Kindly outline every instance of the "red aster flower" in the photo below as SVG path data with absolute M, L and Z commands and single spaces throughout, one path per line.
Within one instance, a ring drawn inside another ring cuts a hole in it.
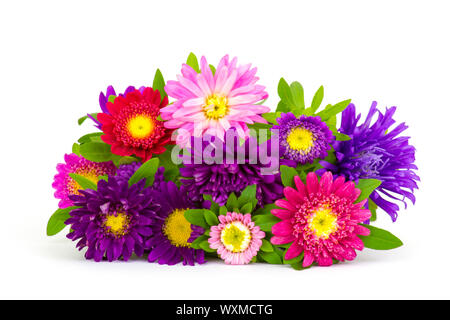
M 169 102 L 166 96 L 162 101 L 158 90 L 148 87 L 141 90 L 136 90 L 129 92 L 122 96 L 117 96 L 113 102 L 108 102 L 106 106 L 109 113 L 98 113 L 98 120 L 104 133 L 101 137 L 104 142 L 111 145 L 111 149 L 112 153 L 122 156 L 129 156 L 134 155 L 140 157 L 142 161 L 146 161 L 152 157 L 152 154 L 160 154 L 167 150 L 163 147 L 170 142 L 172 131 L 164 127 L 163 122 L 157 119 L 160 114 L 160 109 L 166 106 Z

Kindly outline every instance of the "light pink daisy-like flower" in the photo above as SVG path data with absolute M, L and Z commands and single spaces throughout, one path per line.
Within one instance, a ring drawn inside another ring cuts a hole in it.
M 57 165 L 57 170 L 58 172 L 55 176 L 52 186 L 55 190 L 55 198 L 60 199 L 59 204 L 59 208 L 64 208 L 72 206 L 73 204 L 69 197 L 71 195 L 78 195 L 81 187 L 78 183 L 69 176 L 69 173 L 73 173 L 81 175 L 84 177 L 97 184 L 100 176 L 107 175 L 114 175 L 117 170 L 113 162 L 100 162 L 100 163 L 89 161 L 82 157 L 75 154 L 66 154 L 64 158 L 65 162 Z
M 289 187 L 284 188 L 285 200 L 277 200 L 275 204 L 284 209 L 273 209 L 270 213 L 283 220 L 272 227 L 272 231 L 274 235 L 271 239 L 272 244 L 279 245 L 292 243 L 286 252 L 285 259 L 292 259 L 304 252 L 303 266 L 307 267 L 316 261 L 321 266 L 327 266 L 332 265 L 334 259 L 341 261 L 354 259 L 356 255 L 355 249 L 361 250 L 365 247 L 358 235 L 369 235 L 370 231 L 359 224 L 370 218 L 371 212 L 363 208 L 366 200 L 358 203 L 354 203 L 362 191 L 358 190 L 352 181 L 346 182 L 344 177 L 339 177 L 335 180 L 330 172 L 324 173 L 319 183 L 316 173 L 307 174 L 306 187 L 298 176 L 294 178 L 296 189 Z
M 201 73 L 197 72 L 187 64 L 182 64 L 181 75 L 177 75 L 178 81 L 168 81 L 165 90 L 169 96 L 177 99 L 173 104 L 161 109 L 161 116 L 163 120 L 168 120 L 163 124 L 170 129 L 180 129 L 177 138 L 177 144 L 183 146 L 189 141 L 188 136 L 199 137 L 206 133 L 223 139 L 225 131 L 231 128 L 235 128 L 239 136 L 244 139 L 249 136 L 249 130 L 246 124 L 261 123 L 268 123 L 259 115 L 271 111 L 268 107 L 256 104 L 268 97 L 265 87 L 255 83 L 260 79 L 255 76 L 257 68 L 252 68 L 250 64 L 237 66 L 237 57 L 229 61 L 228 54 L 221 59 L 214 76 L 204 56 L 201 58 L 200 65 Z
M 250 214 L 242 214 L 233 212 L 229 212 L 225 215 L 220 215 L 219 218 L 220 223 L 216 226 L 212 226 L 210 232 L 210 237 L 208 241 L 212 249 L 217 249 L 217 252 L 226 263 L 235 265 L 248 264 L 257 254 L 262 244 L 262 240 L 265 236 L 265 233 L 257 226 L 252 222 Z

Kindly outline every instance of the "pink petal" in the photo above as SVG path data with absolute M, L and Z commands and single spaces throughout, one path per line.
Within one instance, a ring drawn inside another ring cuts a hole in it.
M 303 246 L 299 245 L 297 241 L 294 241 L 291 246 L 290 246 L 286 252 L 285 257 L 286 260 L 289 260 L 294 258 L 301 254 L 303 251 Z
M 308 195 L 316 194 L 318 192 L 319 188 L 319 184 L 318 179 L 316 173 L 312 172 L 309 172 L 306 178 L 306 186 L 308 193 Z
M 277 236 L 287 236 L 292 234 L 293 230 L 292 226 L 291 221 L 287 220 L 282 220 L 284 221 L 279 222 L 272 226 L 272 233 Z

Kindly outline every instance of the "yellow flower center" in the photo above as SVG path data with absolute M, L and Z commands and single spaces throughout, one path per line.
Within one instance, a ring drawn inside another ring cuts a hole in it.
M 221 233 L 221 240 L 224 245 L 229 251 L 236 252 L 241 252 L 247 249 L 252 239 L 250 230 L 245 225 L 238 221 L 227 224 Z
M 325 207 L 321 207 L 316 210 L 310 217 L 308 222 L 310 230 L 314 232 L 315 235 L 319 238 L 328 239 L 331 234 L 337 230 L 337 218 L 330 208 Z
M 129 217 L 124 213 L 118 212 L 118 213 L 106 215 L 106 219 L 104 222 L 104 226 L 107 230 L 109 232 L 113 234 L 118 237 L 120 237 L 126 234 L 128 225 L 129 223 Z
M 86 178 L 92 182 L 97 185 L 97 184 L 99 180 L 99 176 L 94 172 L 96 171 L 84 171 L 82 172 L 75 172 L 78 174 Z M 71 178 L 70 179 L 69 183 L 68 181 L 69 186 L 69 190 L 70 194 L 79 195 L 80 195 L 79 190 L 83 190 L 83 189 L 76 181 Z
M 292 129 L 287 138 L 287 142 L 289 145 L 291 149 L 299 151 L 304 154 L 307 154 L 314 145 L 314 141 L 315 139 L 313 135 L 309 130 L 299 127 Z
M 228 103 L 228 99 L 227 97 L 219 96 L 215 94 L 212 95 L 205 99 L 205 104 L 203 107 L 203 111 L 205 115 L 208 119 L 212 119 L 217 120 L 224 117 L 224 116 L 228 114 L 229 108 Z
M 188 209 L 176 209 L 166 218 L 165 223 L 163 227 L 163 232 L 171 243 L 173 245 L 177 247 L 190 247 L 191 244 L 188 241 L 191 236 L 192 230 L 191 225 L 184 216 L 184 212 Z
M 129 121 L 127 125 L 127 128 L 132 137 L 138 139 L 143 139 L 148 137 L 153 132 L 155 125 L 154 121 L 153 120 L 150 116 L 144 115 L 138 115 L 129 120 Z

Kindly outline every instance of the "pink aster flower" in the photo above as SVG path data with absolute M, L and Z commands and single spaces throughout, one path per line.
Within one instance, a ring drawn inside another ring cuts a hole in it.
M 250 213 L 245 215 L 233 212 L 229 212 L 225 215 L 220 215 L 219 218 L 220 223 L 216 226 L 212 226 L 210 232 L 210 237 L 208 241 L 212 249 L 217 249 L 217 252 L 226 263 L 235 265 L 248 264 L 257 254 L 262 244 L 262 240 L 265 236 L 265 233 L 257 226 L 252 222 Z
M 289 187 L 284 188 L 285 200 L 278 200 L 274 203 L 283 209 L 273 209 L 270 213 L 283 220 L 272 227 L 272 231 L 274 235 L 271 239 L 272 244 L 279 245 L 291 243 L 285 255 L 286 260 L 292 259 L 304 252 L 303 266 L 306 267 L 317 261 L 319 266 L 328 266 L 332 264 L 334 259 L 341 261 L 354 259 L 356 255 L 355 249 L 361 250 L 365 247 L 358 235 L 369 235 L 370 231 L 359 224 L 370 218 L 371 214 L 369 210 L 364 209 L 365 200 L 358 203 L 354 203 L 362 191 L 358 190 L 352 181 L 345 182 L 345 177 L 339 177 L 335 180 L 330 172 L 324 173 L 319 183 L 316 173 L 307 174 L 306 187 L 298 176 L 294 178 L 296 189 Z
M 73 173 L 81 175 L 97 184 L 100 176 L 107 175 L 114 175 L 116 172 L 116 168 L 113 162 L 100 162 L 100 163 L 89 161 L 82 157 L 75 154 L 66 154 L 64 158 L 65 162 L 57 165 L 57 170 L 58 172 L 55 176 L 52 186 L 55 190 L 55 198 L 60 199 L 59 204 L 59 208 L 65 208 L 73 205 L 72 201 L 69 198 L 70 195 L 79 195 L 78 191 L 82 188 L 78 183 L 69 176 L 69 173 Z
M 249 130 L 246 124 L 253 124 L 254 122 L 267 123 L 261 116 L 262 113 L 270 112 L 270 108 L 256 104 L 267 98 L 268 94 L 264 91 L 265 87 L 255 83 L 260 79 L 255 76 L 257 68 L 251 68 L 251 64 L 237 66 L 237 57 L 229 61 L 228 54 L 221 59 L 214 76 L 204 56 L 200 62 L 201 73 L 197 72 L 187 64 L 182 64 L 181 75 L 177 75 L 178 81 L 168 81 L 165 90 L 169 96 L 177 99 L 173 104 L 161 109 L 161 116 L 163 120 L 168 120 L 164 124 L 167 129 L 178 129 L 177 144 L 184 146 L 189 140 L 189 136 L 199 137 L 207 133 L 223 139 L 225 131 L 235 127 L 240 137 L 244 139 L 249 136 Z

